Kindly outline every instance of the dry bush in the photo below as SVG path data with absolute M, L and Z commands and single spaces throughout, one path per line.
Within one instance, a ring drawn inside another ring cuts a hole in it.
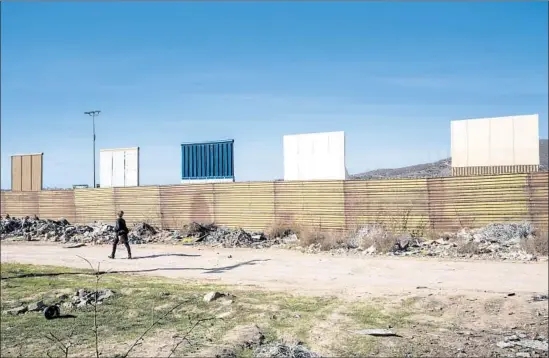
M 377 224 L 371 224 L 369 225 L 365 225 L 358 229 L 351 231 L 347 237 L 347 242 L 349 246 L 363 249 L 367 249 L 373 246 L 375 248 L 376 252 L 385 253 L 389 252 L 393 250 L 397 241 L 397 236 L 392 232 L 386 229 L 383 225 Z
M 265 230 L 264 234 L 269 238 L 277 238 L 277 237 L 281 238 L 292 234 L 293 233 L 299 233 L 299 227 L 293 223 L 286 220 L 276 220 L 271 226 Z
M 343 235 L 335 231 L 327 230 L 323 230 L 316 228 L 304 228 L 306 227 L 298 229 L 298 236 L 301 246 L 306 247 L 315 244 L 319 244 L 322 251 L 327 251 L 339 247 L 345 243 L 345 239 Z
M 521 244 L 522 249 L 526 252 L 533 255 L 542 256 L 549 256 L 549 239 L 548 232 L 539 232 L 534 235 L 527 238 L 522 239 Z
M 383 235 L 371 238 L 369 247 L 374 246 L 377 252 L 382 253 L 387 253 L 392 251 L 395 247 L 397 240 L 396 236 L 392 232 L 387 232 Z

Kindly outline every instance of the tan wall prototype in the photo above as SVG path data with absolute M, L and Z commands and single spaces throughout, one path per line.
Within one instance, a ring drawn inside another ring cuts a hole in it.
M 39 191 L 42 190 L 43 180 L 43 153 L 38 154 L 16 155 L 11 157 L 11 190 L 15 192 Z
M 367 223 L 383 223 L 407 230 L 455 231 L 463 227 L 480 227 L 492 222 L 530 221 L 537 227 L 548 229 L 548 173 L 521 174 L 420 179 L 379 180 L 363 181 L 265 182 L 154 186 L 127 188 L 81 189 L 62 191 L 20 192 L 2 192 L 0 208 L 2 215 L 9 214 L 16 217 L 38 215 L 43 218 L 57 219 L 64 217 L 72 222 L 86 224 L 93 221 L 114 222 L 116 210 L 124 210 L 129 224 L 143 221 L 165 228 L 177 229 L 192 221 L 219 224 L 253 230 L 264 230 L 276 222 L 284 222 L 303 227 L 342 230 L 350 230 Z
M 515 116 L 451 121 L 451 155 L 453 168 L 470 168 L 498 167 L 503 168 L 516 166 L 516 169 L 508 169 L 503 172 L 511 173 L 521 169 L 528 169 L 539 165 L 539 115 L 526 115 L 524 116 Z M 493 173 L 502 173 L 501 169 Z

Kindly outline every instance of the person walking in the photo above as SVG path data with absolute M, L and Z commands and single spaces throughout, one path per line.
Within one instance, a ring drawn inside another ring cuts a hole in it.
M 121 211 L 118 213 L 118 217 L 116 221 L 115 228 L 116 237 L 113 243 L 112 250 L 112 254 L 108 258 L 114 259 L 118 243 L 120 242 L 123 243 L 127 250 L 128 255 L 127 259 L 132 259 L 131 251 L 128 240 L 128 235 L 129 231 L 123 218 L 124 213 L 125 212 Z

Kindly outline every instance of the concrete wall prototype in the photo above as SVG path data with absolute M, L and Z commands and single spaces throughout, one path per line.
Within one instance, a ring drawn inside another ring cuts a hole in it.
M 100 188 L 121 187 L 128 187 L 139 186 L 139 147 L 133 148 L 105 149 L 100 149 Z
M 42 190 L 43 182 L 43 153 L 34 154 L 14 155 L 11 158 L 11 190 L 15 192 L 20 191 L 38 191 Z
M 332 132 L 292 135 L 287 135 L 283 137 L 284 156 L 284 181 L 299 180 L 345 180 L 347 177 L 345 162 L 345 136 L 343 131 L 338 132 Z
M 485 168 L 493 168 L 494 173 L 502 173 L 515 170 L 517 165 L 536 172 L 539 164 L 539 115 L 527 115 L 451 121 L 451 152 L 453 168 L 484 168 L 486 169 L 452 170 L 469 175 L 475 172 L 486 174 L 491 171 Z

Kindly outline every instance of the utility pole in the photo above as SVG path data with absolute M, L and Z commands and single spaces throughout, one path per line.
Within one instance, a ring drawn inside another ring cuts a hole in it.
M 95 144 L 96 140 L 95 129 L 95 117 L 99 115 L 101 111 L 99 110 L 96 110 L 92 111 L 88 111 L 83 113 L 92 117 L 93 133 L 93 188 L 96 188 L 96 155 Z

